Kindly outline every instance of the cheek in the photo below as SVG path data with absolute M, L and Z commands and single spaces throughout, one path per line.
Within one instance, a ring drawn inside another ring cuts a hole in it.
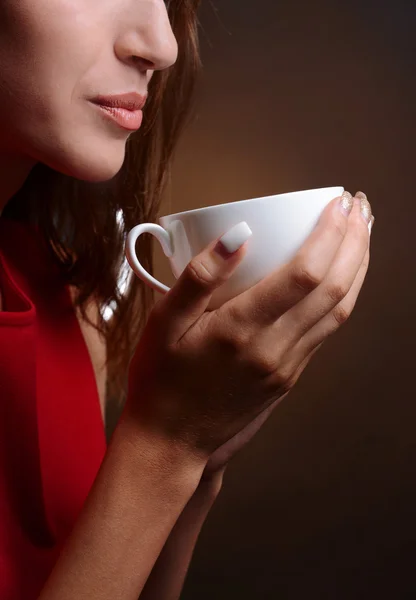
M 0 147 L 22 151 L 58 170 L 81 179 L 98 180 L 109 179 L 121 168 L 124 158 L 126 133 L 110 133 L 83 96 L 101 92 L 100 85 L 106 89 L 107 81 L 102 81 L 103 62 L 111 65 L 111 57 L 103 56 L 103 52 L 112 53 L 111 32 L 106 31 L 109 25 L 108 14 L 98 8 L 98 0 L 87 2 L 83 0 L 55 0 L 51 11 L 51 0 L 0 0 Z
M 13 126 L 19 130 L 23 124 L 23 131 L 29 133 L 32 127 L 50 127 L 59 124 L 60 111 L 64 109 L 64 124 L 68 116 L 68 109 L 79 94 L 79 86 L 93 66 L 100 53 L 100 41 L 104 35 L 97 26 L 97 8 L 90 7 L 90 13 L 86 12 L 85 1 L 50 0 L 0 0 L 0 98 L 0 104 L 3 109 L 0 113 L 0 122 L 3 130 Z M 94 11 L 96 20 L 92 24 Z

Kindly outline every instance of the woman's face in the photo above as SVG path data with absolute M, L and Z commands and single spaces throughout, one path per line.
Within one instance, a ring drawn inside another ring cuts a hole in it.
M 176 61 L 177 47 L 163 0 L 0 0 L 0 153 L 32 158 L 68 175 L 90 181 L 103 181 L 112 178 L 120 169 L 124 160 L 125 144 L 130 132 L 102 116 L 102 111 L 88 100 L 100 95 L 115 95 L 132 92 L 146 95 L 148 83 L 154 71 L 169 67 Z

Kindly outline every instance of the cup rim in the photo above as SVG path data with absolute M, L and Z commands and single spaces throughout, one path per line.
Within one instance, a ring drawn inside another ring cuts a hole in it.
M 247 203 L 256 201 L 269 199 L 275 197 L 275 198 L 283 196 L 292 196 L 298 194 L 302 194 L 315 192 L 319 192 L 324 190 L 337 189 L 346 189 L 342 186 L 328 186 L 326 187 L 309 189 L 305 190 L 299 190 L 292 192 L 285 192 L 278 194 L 274 194 L 266 196 L 233 201 L 226 203 L 217 204 L 178 212 L 166 215 L 164 215 L 159 219 L 164 219 L 174 217 L 180 217 L 186 214 L 188 215 L 198 212 L 208 211 L 210 210 L 217 209 L 222 206 L 226 206 L 231 205 L 235 203 Z

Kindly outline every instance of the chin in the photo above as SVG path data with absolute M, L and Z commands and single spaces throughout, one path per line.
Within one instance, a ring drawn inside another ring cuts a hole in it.
M 124 154 L 121 159 L 118 157 L 109 157 L 101 158 L 96 156 L 87 158 L 79 157 L 75 157 L 70 163 L 63 165 L 61 169 L 56 169 L 70 176 L 77 179 L 89 182 L 104 182 L 110 180 L 115 177 L 122 167 L 124 160 Z
M 120 170 L 123 164 L 125 156 L 125 146 L 117 152 L 114 148 L 108 147 L 107 152 L 105 147 L 94 149 L 87 153 L 85 146 L 82 152 L 71 151 L 73 152 L 55 152 L 51 155 L 43 157 L 42 161 L 54 170 L 79 180 L 91 182 L 103 182 L 112 179 Z
M 37 146 L 34 152 L 37 159 L 56 171 L 77 179 L 90 182 L 103 182 L 112 179 L 120 170 L 124 162 L 126 149 L 126 136 L 111 138 L 107 135 L 93 133 L 87 129 L 66 135 L 51 136 L 47 142 Z

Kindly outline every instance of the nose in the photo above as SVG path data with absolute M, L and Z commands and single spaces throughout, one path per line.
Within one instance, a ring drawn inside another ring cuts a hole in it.
M 138 3 L 134 0 L 132 10 L 129 16 L 129 28 L 118 39 L 116 46 L 116 51 L 119 57 L 125 60 L 135 59 L 135 65 L 139 64 L 142 71 L 153 70 L 163 70 L 173 65 L 176 61 L 178 53 L 178 47 L 176 39 L 172 30 L 165 2 L 161 0 L 147 0 Z

